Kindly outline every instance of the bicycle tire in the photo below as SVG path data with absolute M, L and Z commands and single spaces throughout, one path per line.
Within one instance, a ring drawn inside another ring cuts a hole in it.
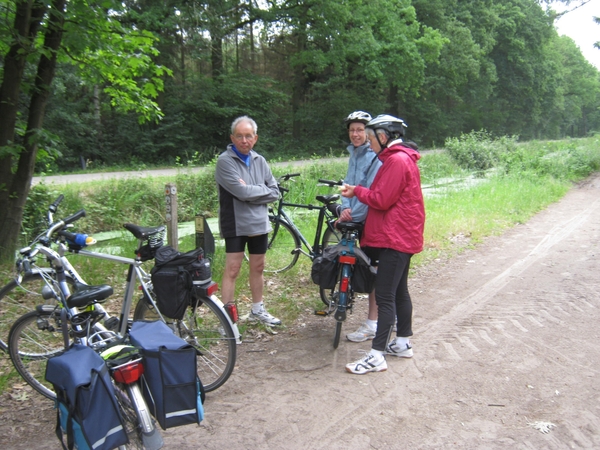
M 9 336 L 9 354 L 14 367 L 19 374 L 31 387 L 42 395 L 50 399 L 57 398 L 51 384 L 45 380 L 45 376 L 47 361 L 51 358 L 64 353 L 64 343 L 60 320 L 59 308 L 55 311 L 30 311 L 16 320 L 11 328 Z
M 167 319 L 167 324 L 173 328 L 176 334 L 196 348 L 197 352 L 197 372 L 206 392 L 214 391 L 225 383 L 233 371 L 236 358 L 236 339 L 230 323 L 227 319 L 223 310 L 210 298 L 202 298 L 197 307 L 188 307 L 184 317 L 181 321 Z M 134 320 L 159 320 L 158 315 L 150 303 L 142 298 L 136 306 L 134 313 Z
M 341 321 L 336 321 L 335 334 L 334 333 L 333 349 L 337 349 L 339 345 L 341 333 L 342 323 Z
M 280 220 L 275 217 L 270 217 L 270 221 L 273 229 L 269 234 L 268 243 L 268 247 L 265 260 L 265 267 L 264 272 L 269 273 L 278 273 L 286 271 L 290 269 L 297 263 L 299 256 L 299 252 L 294 252 L 295 249 L 301 249 L 301 243 L 299 238 L 287 222 Z
M 340 242 L 342 236 L 340 232 L 331 228 L 327 226 L 323 235 L 322 246 L 323 249 L 329 246 L 336 245 Z M 320 288 L 320 297 L 322 301 L 327 307 L 331 307 L 334 305 L 336 296 L 335 297 L 336 288 L 330 289 Z
M 41 291 L 45 285 L 43 274 L 54 279 L 54 270 L 50 268 L 33 269 L 34 270 L 23 278 L 19 285 L 15 279 L 12 280 L 0 290 L 0 347 L 3 351 L 8 352 L 8 338 L 11 327 L 16 320 L 28 312 L 34 311 L 36 306 L 44 303 L 48 304 L 52 303 L 52 300 L 44 300 L 42 296 Z M 75 282 L 71 277 L 67 275 L 67 281 L 71 288 Z

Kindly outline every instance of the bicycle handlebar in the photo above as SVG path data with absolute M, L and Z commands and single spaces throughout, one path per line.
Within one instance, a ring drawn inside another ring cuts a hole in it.
M 344 185 L 343 184 L 343 180 L 336 181 L 323 179 L 318 179 L 318 182 L 321 183 L 325 184 L 331 187 Z
M 82 209 L 70 216 L 62 220 L 67 225 L 76 221 L 80 219 L 81 218 L 86 216 L 86 210 Z
M 47 220 L 47 222 L 50 226 L 53 222 L 53 214 L 56 213 L 58 207 L 64 198 L 64 195 L 60 194 L 58 198 L 48 207 Z
M 301 175 L 300 173 L 289 173 L 291 174 L 286 174 L 279 177 L 279 182 L 283 181 L 287 181 L 294 177 L 297 177 Z

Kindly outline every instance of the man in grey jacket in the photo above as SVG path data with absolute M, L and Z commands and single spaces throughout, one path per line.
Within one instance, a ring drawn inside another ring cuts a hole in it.
M 258 140 L 257 126 L 254 120 L 247 116 L 243 116 L 234 120 L 231 127 L 231 143 L 217 160 L 215 178 L 218 185 L 219 203 L 219 224 L 221 236 L 225 240 L 226 252 L 225 268 L 222 280 L 222 302 L 227 303 L 234 301 L 235 285 L 244 257 L 244 251 L 247 245 L 249 257 L 249 281 L 253 305 L 249 316 L 250 320 L 258 320 L 270 326 L 280 325 L 281 321 L 266 311 L 263 301 L 263 291 L 264 281 L 263 274 L 269 233 L 271 228 L 268 216 L 268 204 L 278 199 L 279 193 L 277 182 L 264 158 L 252 149 Z

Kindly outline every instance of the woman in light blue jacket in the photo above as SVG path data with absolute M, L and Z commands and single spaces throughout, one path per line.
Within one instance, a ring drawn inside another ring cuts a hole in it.
M 372 150 L 366 135 L 365 126 L 371 119 L 370 114 L 363 111 L 354 111 L 345 120 L 351 143 L 347 148 L 350 155 L 347 173 L 344 182 L 350 185 L 359 185 L 369 188 L 381 164 L 376 154 Z M 378 315 L 374 292 L 369 294 L 368 319 L 354 332 L 347 335 L 347 339 L 353 342 L 361 342 L 373 339 L 375 335 Z M 338 213 L 341 222 L 364 222 L 369 208 L 355 197 L 349 198 L 344 197 Z

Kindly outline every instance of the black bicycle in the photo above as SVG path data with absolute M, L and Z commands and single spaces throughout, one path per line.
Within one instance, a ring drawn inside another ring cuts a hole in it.
M 337 216 L 328 208 L 340 199 L 340 194 L 319 195 L 315 197 L 322 205 L 302 204 L 288 202 L 284 199 L 290 191 L 282 184 L 300 175 L 299 173 L 281 175 L 278 179 L 278 186 L 281 194 L 276 206 L 269 210 L 269 219 L 273 230 L 269 233 L 268 250 L 265 268 L 265 272 L 276 273 L 287 271 L 295 265 L 301 254 L 313 259 L 322 254 L 323 248 L 337 244 L 341 237 L 341 233 L 333 227 Z M 302 233 L 286 210 L 286 208 L 298 208 L 310 210 L 317 210 L 319 214 L 314 239 L 312 245 Z M 319 179 L 319 183 L 332 187 L 341 185 L 341 181 L 335 181 Z

